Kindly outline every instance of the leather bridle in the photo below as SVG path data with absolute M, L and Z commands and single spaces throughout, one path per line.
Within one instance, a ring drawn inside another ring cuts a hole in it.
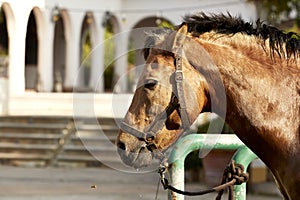
M 154 142 L 155 138 L 157 134 L 163 127 L 168 117 L 172 114 L 174 110 L 177 110 L 180 116 L 181 120 L 182 129 L 186 130 L 190 128 L 190 121 L 189 119 L 184 96 L 183 82 L 182 59 L 182 45 L 183 41 L 182 40 L 179 42 L 177 41 L 172 49 L 175 55 L 175 62 L 174 60 L 175 66 L 174 79 L 175 85 L 172 86 L 175 90 L 175 95 L 173 91 L 170 102 L 166 108 L 154 118 L 154 119 L 148 126 L 145 131 L 141 131 L 130 125 L 125 122 L 121 123 L 120 129 L 138 138 L 146 143 L 146 148 L 153 152 L 158 159 L 163 156 L 162 152 L 158 148 Z

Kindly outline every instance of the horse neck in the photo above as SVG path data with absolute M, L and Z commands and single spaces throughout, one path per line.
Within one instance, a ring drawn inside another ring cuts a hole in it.
M 226 91 L 227 105 L 226 121 L 247 145 L 249 144 L 251 149 L 268 148 L 260 152 L 271 152 L 264 155 L 258 155 L 261 157 L 270 157 L 279 156 L 285 153 L 281 149 L 287 149 L 287 151 L 296 153 L 300 147 L 292 144 L 295 141 L 299 141 L 299 137 L 298 132 L 300 119 L 299 114 L 299 101 L 295 100 L 300 97 L 296 92 L 291 90 L 292 87 L 296 88 L 293 82 L 288 79 L 289 74 L 285 74 L 284 68 L 281 62 L 274 62 L 260 45 L 250 45 L 250 41 L 246 41 L 246 45 L 239 45 L 225 41 L 215 42 L 200 39 L 200 43 L 210 55 L 218 68 L 221 77 Z M 289 113 L 295 111 L 294 116 Z M 294 117 L 292 120 L 290 116 Z

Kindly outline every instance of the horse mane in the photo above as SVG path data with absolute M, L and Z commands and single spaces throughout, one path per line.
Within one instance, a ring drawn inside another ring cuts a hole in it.
M 208 15 L 202 12 L 196 14 L 190 15 L 186 15 L 183 19 L 183 24 L 188 24 L 188 32 L 192 33 L 193 35 L 198 36 L 202 34 L 207 32 L 214 31 L 217 33 L 228 35 L 233 35 L 239 33 L 254 36 L 265 41 L 268 39 L 271 53 L 273 56 L 275 51 L 280 57 L 284 55 L 289 59 L 292 55 L 295 58 L 299 57 L 300 51 L 300 35 L 296 33 L 292 32 L 284 32 L 275 27 L 265 24 L 258 19 L 255 24 L 251 22 L 246 22 L 240 17 L 234 17 L 227 12 L 227 15 L 223 14 L 212 14 Z
M 191 15 L 187 15 L 183 17 L 183 23 L 175 29 L 177 30 L 184 24 L 188 24 L 188 32 L 195 36 L 199 36 L 204 33 L 214 31 L 219 34 L 232 35 L 239 33 L 245 34 L 250 36 L 254 36 L 262 40 L 266 43 L 267 39 L 271 53 L 273 57 L 275 52 L 281 57 L 283 55 L 288 59 L 292 57 L 296 58 L 300 57 L 300 35 L 294 32 L 284 32 L 273 26 L 264 23 L 258 19 L 255 23 L 249 22 L 245 22 L 241 17 L 233 16 L 227 13 L 227 15 L 223 14 L 210 14 L 208 15 L 200 11 L 199 13 Z M 145 59 L 149 53 L 149 49 L 166 39 L 167 36 L 172 33 L 172 30 L 165 28 L 160 28 L 146 33 L 146 37 L 144 49 L 142 51 Z

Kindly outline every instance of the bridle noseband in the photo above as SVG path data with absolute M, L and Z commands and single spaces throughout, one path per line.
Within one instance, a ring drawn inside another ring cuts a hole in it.
M 187 111 L 186 104 L 184 96 L 183 82 L 182 61 L 182 44 L 178 44 L 173 47 L 173 52 L 175 52 L 175 70 L 174 74 L 175 86 L 174 84 L 175 91 L 175 95 L 173 92 L 171 98 L 169 105 L 160 113 L 156 116 L 154 120 L 150 123 L 145 131 L 139 130 L 130 125 L 125 122 L 122 122 L 120 128 L 124 131 L 138 138 L 146 143 L 146 148 L 153 152 L 159 159 L 163 156 L 162 152 L 158 150 L 158 148 L 154 142 L 154 140 L 157 134 L 163 127 L 168 117 L 172 114 L 174 110 L 177 110 L 180 116 L 181 120 L 182 128 L 185 130 L 189 129 L 190 123 Z

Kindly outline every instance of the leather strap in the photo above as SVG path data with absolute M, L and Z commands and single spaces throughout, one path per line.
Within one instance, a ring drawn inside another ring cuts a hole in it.
M 176 54 L 175 60 L 176 64 L 175 79 L 177 96 L 179 100 L 180 109 L 179 107 L 181 117 L 182 125 L 183 129 L 186 130 L 190 127 L 190 121 L 188 117 L 187 109 L 185 100 L 184 95 L 183 83 L 183 79 L 182 62 L 182 48 L 179 48 Z
M 145 133 L 131 126 L 124 122 L 122 122 L 120 126 L 120 129 L 126 132 L 131 134 L 136 137 L 140 139 L 145 139 Z

